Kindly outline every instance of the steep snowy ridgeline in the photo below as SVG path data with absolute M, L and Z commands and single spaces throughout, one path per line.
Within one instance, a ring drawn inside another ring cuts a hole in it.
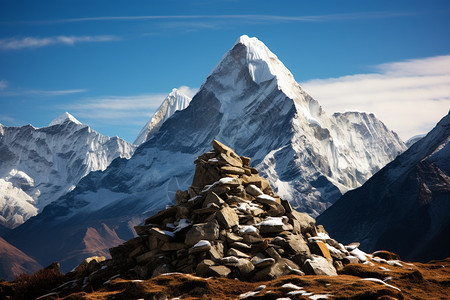
M 450 217 L 450 115 L 446 115 L 430 133 L 412 145 L 409 149 L 383 168 L 371 178 L 361 187 L 346 194 L 317 218 L 319 224 L 323 224 L 332 235 L 345 243 L 356 241 L 361 242 L 361 249 L 369 252 L 374 249 L 386 249 L 399 254 L 403 259 L 427 261 L 431 259 L 440 259 L 450 256 Z
M 405 145 L 374 116 L 354 113 L 345 121 L 345 113 L 340 117 L 328 116 L 316 101 L 301 89 L 291 74 L 269 49 L 259 39 L 242 36 L 213 70 L 187 108 L 174 114 L 163 123 L 157 133 L 151 136 L 148 142 L 140 145 L 130 160 L 117 159 L 103 172 L 94 172 L 82 179 L 75 189 L 50 205 L 41 213 L 6 236 L 9 242 L 38 258 L 43 265 L 56 259 L 64 259 L 68 252 L 60 249 L 70 249 L 72 257 L 63 267 L 69 268 L 86 256 L 86 251 L 78 249 L 86 228 L 104 223 L 111 228 L 123 239 L 128 239 L 132 236 L 131 225 L 141 222 L 145 217 L 173 202 L 176 189 L 185 190 L 191 184 L 194 168 L 192 162 L 198 155 L 211 149 L 211 141 L 215 138 L 232 147 L 239 153 L 252 158 L 252 162 L 277 190 L 277 194 L 290 201 L 295 208 L 315 216 L 340 197 L 343 192 L 360 184 L 405 149 Z M 51 253 L 46 245 L 52 244 L 54 239 L 65 244 Z M 382 149 L 375 152 L 376 158 L 369 152 L 381 145 Z M 72 239 L 64 237 L 68 231 Z M 353 149 L 358 149 L 358 153 L 352 154 Z M 46 232 L 44 236 L 36 232 Z
M 6 127 L 1 125 L 0 136 L 0 191 L 0 224 L 12 228 L 22 223 L 47 205 L 75 187 L 79 180 L 91 171 L 106 169 L 110 162 L 117 157 L 130 158 L 135 148 L 127 142 L 116 137 L 112 138 L 104 136 L 82 124 L 67 112 L 50 122 L 49 127 L 37 128 L 30 125 L 19 127 Z
M 142 129 L 139 134 L 134 143 L 134 145 L 139 145 L 145 142 L 150 139 L 153 135 L 157 133 L 163 123 L 177 111 L 185 109 L 189 104 L 192 99 L 183 94 L 177 89 L 174 88 L 171 93 L 167 96 L 163 102 L 152 117 Z
M 408 148 L 412 146 L 415 143 L 420 140 L 427 135 L 425 134 L 419 134 L 421 135 L 417 135 L 412 137 L 405 142 L 407 143 L 405 143 Z

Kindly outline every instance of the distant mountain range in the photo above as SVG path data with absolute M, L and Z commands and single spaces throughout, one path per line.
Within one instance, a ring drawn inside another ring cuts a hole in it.
M 208 150 L 214 138 L 233 147 L 236 151 L 252 158 L 252 166 L 257 168 L 263 176 L 267 177 L 277 194 L 290 201 L 295 209 L 316 216 L 336 201 L 345 192 L 361 185 L 376 172 L 406 149 L 405 144 L 379 120 L 372 114 L 354 112 L 326 114 L 318 103 L 301 88 L 281 61 L 258 39 L 241 36 L 210 74 L 190 103 L 185 109 L 178 111 L 164 121 L 165 112 L 155 116 L 159 129 L 152 132 L 152 120 L 145 126 L 135 143 L 145 142 L 138 147 L 130 159 L 116 158 L 106 170 L 93 172 L 83 178 L 74 189 L 51 203 L 40 213 L 4 236 L 7 241 L 38 260 L 44 266 L 55 260 L 61 261 L 64 270 L 68 270 L 86 256 L 106 253 L 109 247 L 133 236 L 132 226 L 142 222 L 144 218 L 174 201 L 175 192 L 179 189 L 185 190 L 191 184 L 194 171 L 193 160 L 200 154 Z M 183 107 L 177 99 L 173 107 L 179 108 Z
M 398 253 L 404 260 L 427 261 L 431 259 L 438 259 L 450 256 L 450 114 L 442 119 L 430 133 L 412 145 L 409 149 L 383 168 L 371 178 L 361 187 L 347 193 L 317 218 L 318 224 L 323 224 L 333 236 L 345 243 L 356 241 L 361 242 L 361 249 L 369 252 L 374 249 L 386 249 Z
M 79 180 L 92 171 L 103 170 L 117 157 L 130 158 L 136 147 L 117 137 L 112 138 L 104 136 L 81 123 L 68 113 L 64 113 L 50 123 L 48 127 L 36 128 L 30 125 L 19 127 L 7 127 L 0 124 L 0 225 L 9 228 L 14 228 L 39 212 L 47 205 L 73 189 L 78 184 Z

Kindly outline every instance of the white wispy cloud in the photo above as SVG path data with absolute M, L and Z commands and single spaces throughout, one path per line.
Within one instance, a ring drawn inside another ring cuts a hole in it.
M 154 113 L 169 93 L 148 94 L 129 96 L 107 96 L 84 99 L 80 100 L 73 104 L 65 107 L 64 108 L 80 118 L 101 120 L 109 120 L 112 122 L 120 122 L 129 124 L 134 123 L 143 126 Z M 187 96 L 192 97 L 199 90 L 186 86 L 181 86 L 177 89 Z
M 37 37 L 14 37 L 10 38 L 0 39 L 0 49 L 5 50 L 16 50 L 28 48 L 38 48 L 53 45 L 74 45 L 78 43 L 105 42 L 121 40 L 118 36 L 102 35 L 99 36 L 65 36 L 43 37 L 45 38 Z
M 405 140 L 415 135 L 428 132 L 440 119 L 448 113 L 450 106 L 450 55 L 382 64 L 374 67 L 378 73 L 358 74 L 336 78 L 310 80 L 301 84 L 308 93 L 322 104 L 326 111 L 331 112 L 354 110 L 372 112 L 376 114 L 387 126 L 398 133 Z
M 151 15 L 129 16 L 107 16 L 91 17 L 73 18 L 49 20 L 33 21 L 25 21 L 7 22 L 8 24 L 15 23 L 34 25 L 39 24 L 75 23 L 82 22 L 126 21 L 160 20 L 225 20 L 244 21 L 248 22 L 255 21 L 267 23 L 272 22 L 324 22 L 348 20 L 365 19 L 369 18 L 374 19 L 409 16 L 414 15 L 414 13 L 406 12 L 376 11 L 378 12 L 363 12 L 336 14 L 320 15 L 292 15 L 288 16 L 280 15 L 244 14 L 210 15 Z
M 55 96 L 62 96 L 67 95 L 87 92 L 89 90 L 85 89 L 79 89 L 57 90 L 40 90 L 18 89 L 6 89 L 7 86 L 3 89 L 0 88 L 0 96 L 5 96 L 9 97 L 14 96 L 27 96 L 25 95 L 34 96 L 48 96 L 46 97 Z
M 0 91 L 5 90 L 8 86 L 8 81 L 4 80 L 0 80 Z
M 180 86 L 178 89 L 181 93 L 191 98 L 197 93 L 199 89 L 197 88 L 192 88 L 188 86 Z

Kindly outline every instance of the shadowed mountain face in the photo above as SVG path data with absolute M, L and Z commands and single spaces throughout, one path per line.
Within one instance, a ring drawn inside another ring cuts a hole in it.
M 362 250 L 369 251 L 376 249 L 386 249 L 398 253 L 403 259 L 426 261 L 432 259 L 444 258 L 450 256 L 450 115 L 446 115 L 428 135 L 417 142 L 404 153 L 377 173 L 361 187 L 347 193 L 331 207 L 317 218 L 319 224 L 323 224 L 332 235 L 345 242 L 360 241 Z
M 64 260 L 65 252 L 57 249 L 48 250 L 45 242 L 29 243 L 30 238 L 51 243 L 55 239 L 63 244 L 58 249 L 70 249 L 78 247 L 88 227 L 98 228 L 103 223 L 122 239 L 129 239 L 133 234 L 129 226 L 138 224 L 146 217 L 173 201 L 175 192 L 179 189 L 184 190 L 191 184 L 194 171 L 193 161 L 200 154 L 209 150 L 211 141 L 215 138 L 229 145 L 241 154 L 252 158 L 252 164 L 266 177 L 282 198 L 289 200 L 294 208 L 315 216 L 329 206 L 347 190 L 358 186 L 406 148 L 402 141 L 372 114 L 350 113 L 327 115 L 316 101 L 303 91 L 286 68 L 264 44 L 255 38 L 242 36 L 213 70 L 187 108 L 176 112 L 161 126 L 156 134 L 138 148 L 131 159 L 115 159 L 104 172 L 94 172 L 82 179 L 77 188 L 46 207 L 43 212 L 6 236 L 7 240 L 21 248 L 28 251 L 46 263 L 56 259 Z M 72 268 L 73 264 L 61 264 L 64 269 Z
M 32 273 L 38 270 L 43 267 L 39 263 L 21 251 L 7 242 L 2 238 L 0 236 L 0 278 L 5 279 L 12 280 L 15 275 L 19 275 L 23 273 Z

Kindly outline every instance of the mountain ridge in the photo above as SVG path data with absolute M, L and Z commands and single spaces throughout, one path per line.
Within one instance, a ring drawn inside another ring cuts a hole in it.
M 133 235 L 132 226 L 140 223 L 145 217 L 170 204 L 176 191 L 187 189 L 192 181 L 193 173 L 192 161 L 200 154 L 209 150 L 211 140 L 218 139 L 245 156 L 252 157 L 252 166 L 257 168 L 262 175 L 266 176 L 282 198 L 289 200 L 294 208 L 316 215 L 334 202 L 346 190 L 357 186 L 405 149 L 404 143 L 373 115 L 355 114 L 348 124 L 339 118 L 328 117 L 318 102 L 301 89 L 294 79 L 285 74 L 288 81 L 280 85 L 290 87 L 291 99 L 279 85 L 279 78 L 270 73 L 271 64 L 284 71 L 280 61 L 262 61 L 249 54 L 248 46 L 237 42 L 224 56 L 208 77 L 187 108 L 172 115 L 146 143 L 140 145 L 130 159 L 115 159 L 106 170 L 94 172 L 82 179 L 75 189 L 51 204 L 40 214 L 6 236 L 8 241 L 19 248 L 28 251 L 45 264 L 49 261 L 48 245 L 53 245 L 56 236 L 63 241 L 64 249 L 77 249 L 88 226 L 98 228 L 103 224 L 115 230 L 119 238 L 128 239 Z M 263 43 L 255 38 L 246 40 L 259 50 L 263 48 L 267 56 L 271 53 Z M 74 255 L 72 260 L 62 264 L 63 269 L 71 268 L 83 258 L 81 251 L 79 256 Z M 64 259 L 65 252 L 54 249 L 51 255 L 52 259 Z M 367 145 L 378 149 L 375 159 L 368 155 Z M 47 232 L 44 236 L 32 235 L 36 231 Z M 352 139 L 344 139 L 348 132 L 352 133 Z M 31 248 L 30 241 L 40 241 Z M 345 170 L 339 170 L 344 162 L 347 166 Z M 72 239 L 63 238 L 70 232 Z M 261 72 L 268 77 L 257 75 Z M 337 130 L 340 125 L 345 128 Z
M 399 254 L 405 259 L 422 260 L 436 259 L 450 255 L 447 236 L 450 231 L 450 224 L 447 219 L 450 214 L 450 166 L 448 160 L 450 145 L 450 115 L 447 115 L 424 137 L 415 143 L 405 152 L 378 172 L 361 187 L 346 194 L 317 218 L 318 222 L 326 226 L 330 233 L 346 242 L 350 240 L 361 242 L 361 247 L 366 251 L 377 248 L 386 248 Z M 397 232 L 403 232 L 403 236 L 397 236 Z
M 185 95 L 179 90 L 174 88 L 170 94 L 164 99 L 162 103 L 150 119 L 141 130 L 133 144 L 135 145 L 139 145 L 145 142 L 151 138 L 155 134 L 156 134 L 164 122 L 169 118 L 177 111 L 185 109 L 189 104 L 192 99 Z
M 68 113 L 64 113 L 52 121 L 49 126 L 38 128 L 29 125 L 18 127 L 8 127 L 1 125 L 0 130 L 0 153 L 3 159 L 0 163 L 0 183 L 1 187 L 0 216 L 0 222 L 7 227 L 15 227 L 35 215 L 47 205 L 74 188 L 78 181 L 92 170 L 105 169 L 114 158 L 120 156 L 129 158 L 134 150 L 134 146 L 123 140 L 116 137 L 111 138 L 104 136 L 93 130 L 87 125 L 81 123 Z

